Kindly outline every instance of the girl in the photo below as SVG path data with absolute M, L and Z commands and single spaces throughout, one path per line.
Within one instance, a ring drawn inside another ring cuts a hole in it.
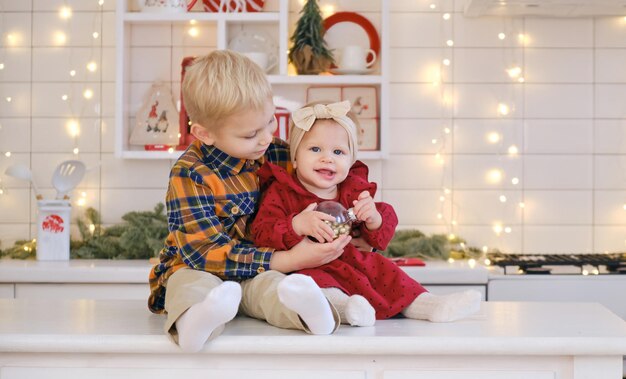
M 362 252 L 353 244 L 348 244 L 339 258 L 317 268 L 301 270 L 297 273 L 310 276 L 322 289 L 328 300 L 339 312 L 342 322 L 355 326 L 372 326 L 376 319 L 386 319 L 401 313 L 406 317 L 441 322 L 453 321 L 478 311 L 480 304 L 480 294 L 476 291 L 469 291 L 443 296 L 432 295 L 395 264 L 374 250 L 384 250 L 393 236 L 398 221 L 394 210 L 389 204 L 373 201 L 377 185 L 368 181 L 368 168 L 357 159 L 357 126 L 354 118 L 349 116 L 350 103 L 345 101 L 340 103 L 311 105 L 293 112 L 290 128 L 290 153 L 295 173 L 291 174 L 277 165 L 266 163 L 260 170 L 261 190 L 265 189 L 258 213 L 252 225 L 253 237 L 257 245 L 287 250 L 309 235 L 320 242 L 332 241 L 334 237 L 332 229 L 324 220 L 333 221 L 333 217 L 314 210 L 317 203 L 327 200 L 337 201 L 347 208 L 352 208 L 359 224 L 352 230 L 374 249 Z

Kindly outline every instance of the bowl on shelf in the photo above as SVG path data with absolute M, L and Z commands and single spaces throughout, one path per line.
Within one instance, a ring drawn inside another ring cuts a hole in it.
M 239 32 L 230 42 L 228 46 L 229 49 L 240 53 L 246 56 L 262 68 L 266 72 L 268 72 L 274 68 L 278 62 L 278 48 L 276 42 L 265 32 L 258 30 L 248 30 L 247 29 Z

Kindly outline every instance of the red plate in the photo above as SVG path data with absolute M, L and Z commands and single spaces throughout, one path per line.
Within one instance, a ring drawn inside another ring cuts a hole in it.
M 380 50 L 380 39 L 377 30 L 371 22 L 363 16 L 354 12 L 339 12 L 330 16 L 324 20 L 324 27 L 327 32 L 332 26 L 342 22 L 350 22 L 355 23 L 365 30 L 368 36 L 370 44 L 370 48 L 379 56 Z
M 238 3 L 245 2 L 246 7 L 245 12 L 257 12 L 261 11 L 264 5 L 265 0 L 232 0 L 228 1 L 214 0 L 202 0 L 204 10 L 208 12 L 234 12 L 234 9 L 237 9 Z M 242 12 L 241 8 L 238 12 Z

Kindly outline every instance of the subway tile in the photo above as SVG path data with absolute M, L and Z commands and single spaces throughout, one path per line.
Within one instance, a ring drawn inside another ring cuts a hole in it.
M 525 18 L 525 32 L 528 38 L 528 47 L 554 47 L 565 48 L 570 47 L 574 48 L 583 47 L 593 47 L 593 22 L 591 18 Z
M 392 190 L 386 189 L 383 193 L 383 201 L 392 205 L 399 218 L 399 222 L 406 225 L 417 224 L 438 224 L 443 225 L 445 219 L 450 220 L 451 215 L 450 211 L 449 204 L 445 204 L 442 206 L 438 199 L 440 195 L 440 191 L 404 190 Z M 442 219 L 438 219 L 438 214 L 442 214 Z
M 459 225 L 455 230 L 456 234 L 460 237 L 466 240 L 466 245 L 470 247 L 475 247 L 481 249 L 485 247 L 490 250 L 497 249 L 505 253 L 520 253 L 522 249 L 522 230 L 521 226 L 515 225 L 510 226 L 512 232 L 508 233 L 503 232 L 499 234 L 495 233 L 492 226 Z
M 626 49 L 595 49 L 595 81 L 598 83 L 626 83 L 626 70 L 623 69 L 626 67 Z
M 438 118 L 442 116 L 442 108 L 441 91 L 439 87 L 435 87 L 430 84 L 390 84 L 390 114 L 397 118 Z
M 130 60 L 129 77 L 135 82 L 147 82 L 168 81 L 172 80 L 171 74 L 170 59 L 171 53 L 170 48 L 160 48 L 151 47 L 147 48 L 133 48 L 130 52 Z M 150 61 L 150 65 L 145 63 Z
M 0 114 L 3 117 L 11 117 L 26 118 L 30 117 L 31 109 L 31 83 L 3 83 L 0 86 Z
M 566 191 L 568 190 L 553 191 L 525 190 L 524 195 L 524 222 L 528 225 L 538 224 L 545 225 L 554 225 L 558 224 L 567 225 L 588 225 L 592 223 L 592 200 L 593 194 L 591 190 L 585 191 Z
M 104 117 L 114 117 L 115 113 L 115 103 L 116 99 L 115 92 L 115 83 L 110 83 L 102 82 L 102 98 L 101 103 L 99 110 L 103 118 Z
M 164 195 L 167 186 L 169 175 L 169 166 L 166 160 L 123 160 L 110 155 L 106 155 L 102 157 L 101 178 L 101 188 L 108 189 L 141 188 L 162 188 Z M 135 175 L 141 171 L 142 175 Z
M 525 101 L 525 116 L 528 118 L 593 118 L 593 86 L 590 84 L 526 84 L 524 97 Z
M 530 254 L 544 254 L 567 253 L 581 254 L 593 252 L 593 230 L 587 226 L 570 226 L 566 225 L 552 226 L 537 226 L 529 225 L 524 227 L 524 231 L 523 244 L 524 248 L 523 253 Z
M 99 11 L 100 7 L 97 0 L 90 1 L 80 0 L 32 0 L 32 9 L 37 12 L 41 12 L 43 11 L 48 12 L 52 11 L 53 12 L 59 11 L 62 6 L 66 6 L 70 7 L 74 11 Z M 104 3 L 114 3 L 114 0 L 108 0 Z
M 101 80 L 100 73 L 100 51 L 89 48 L 67 47 L 40 47 L 33 50 L 33 82 L 65 82 L 78 80 L 82 82 L 97 82 Z M 88 64 L 94 62 L 97 66 L 96 71 L 91 71 L 87 69 Z M 77 71 L 75 77 L 70 76 L 70 69 Z
M 594 160 L 594 186 L 596 190 L 601 189 L 626 189 L 626 155 L 595 155 Z
M 0 46 L 4 49 L 21 48 L 19 47 L 29 48 L 31 45 L 31 34 L 32 18 L 30 12 L 17 12 L 11 13 L 10 17 L 3 17 L 2 24 L 2 38 L 0 41 Z
M 478 224 L 491 225 L 495 223 L 499 223 L 503 225 L 521 224 L 522 211 L 518 204 L 521 202 L 521 190 L 478 190 L 474 191 L 462 190 L 455 190 L 453 193 L 454 205 L 454 219 L 461 225 L 474 225 Z
M 383 162 L 383 180 L 385 184 L 385 189 L 441 189 L 445 184 L 450 182 L 450 174 L 449 169 L 436 162 L 432 155 L 391 155 L 388 159 Z M 444 159 L 448 160 L 450 158 L 444 155 Z
M 100 119 L 88 118 L 78 119 L 79 131 L 78 135 L 74 137 L 71 133 L 72 131 L 67 124 L 67 119 L 61 118 L 35 118 L 32 122 L 32 140 L 31 145 L 33 151 L 49 153 L 71 153 L 76 146 L 80 152 L 87 153 L 99 153 L 100 149 Z
M 451 64 L 454 68 L 454 81 L 462 83 L 506 83 L 513 82 L 507 71 L 507 69 L 523 66 L 523 54 L 521 49 L 500 49 L 458 48 L 454 50 L 454 62 Z
M 626 84 L 597 84 L 595 87 L 595 116 L 599 118 L 626 118 Z
M 594 149 L 595 153 L 606 154 L 626 154 L 626 119 L 620 120 L 594 120 L 594 124 L 593 128 L 594 134 Z
M 102 48 L 101 61 L 97 63 L 101 66 L 97 69 L 100 76 L 101 74 L 101 80 L 104 82 L 115 82 L 116 78 L 116 62 L 115 49 L 113 48 L 106 47 Z
M 116 133 L 115 126 L 115 119 L 111 117 L 107 117 L 102 119 L 101 147 L 101 153 L 114 153 L 115 149 L 115 137 Z
M 524 58 L 525 68 L 523 73 L 526 83 L 589 83 L 593 82 L 593 51 L 591 48 L 587 49 L 536 49 L 530 48 L 525 50 L 525 56 Z
M 622 15 L 617 17 L 599 17 L 594 19 L 595 27 L 594 33 L 595 39 L 595 46 L 599 48 L 605 47 L 616 48 L 614 47 L 626 48 L 626 23 Z
M 440 68 L 441 62 L 444 57 L 440 49 L 420 48 L 392 48 L 390 51 L 390 82 L 406 83 L 408 82 L 421 83 L 432 83 L 438 79 L 440 75 Z
M 616 191 L 604 191 L 598 190 L 594 192 L 594 224 L 607 225 L 626 225 L 626 209 L 623 208 L 626 203 L 626 190 Z
M 449 126 L 450 120 L 412 119 L 391 119 L 389 125 L 390 129 L 389 138 L 389 144 L 392 148 L 393 154 L 435 154 L 438 152 L 446 154 L 450 153 L 451 149 L 451 138 L 450 134 L 445 134 L 444 128 Z M 436 139 L 436 143 L 432 142 Z
M 122 189 L 101 189 L 101 195 L 102 219 L 103 223 L 108 223 L 113 224 L 122 222 L 122 216 L 130 211 L 152 211 L 159 202 L 164 203 L 165 199 L 165 189 L 137 188 L 124 188 Z
M 523 132 L 522 121 L 518 120 L 496 119 L 454 119 L 454 135 L 452 136 L 454 147 L 454 152 L 460 154 L 508 154 L 509 148 L 516 147 L 520 153 L 523 145 Z
M 589 155 L 558 155 L 528 155 L 524 157 L 524 175 L 523 179 L 525 188 L 530 189 L 591 189 L 593 186 L 593 158 Z
M 442 16 L 436 13 L 431 14 L 425 13 L 393 13 L 389 15 L 391 28 L 390 33 L 390 44 L 392 48 L 397 47 L 441 47 L 443 35 L 441 30 Z
M 29 224 L 25 222 L 23 223 L 12 223 L 0 223 L 0 236 L 2 236 L 0 248 L 1 247 L 4 249 L 14 246 L 15 242 L 19 240 L 29 240 L 35 237 L 35 235 L 30 233 L 29 228 Z
M 82 46 L 87 47 L 99 46 L 99 44 L 93 37 L 93 32 L 100 29 L 94 29 L 95 20 L 103 16 L 98 12 L 74 12 L 69 20 L 62 19 L 55 14 L 44 12 L 35 12 L 32 14 L 33 28 L 33 37 L 32 41 L 33 47 L 67 46 L 76 47 Z M 65 37 L 63 42 L 59 42 L 59 33 L 62 33 Z
M 524 120 L 524 152 L 534 154 L 591 154 L 593 151 L 593 140 L 594 123 L 592 119 L 580 120 L 546 120 L 536 119 L 536 120 Z
M 458 154 L 453 156 L 454 180 L 454 188 L 459 189 L 480 189 L 485 190 L 516 189 L 516 185 L 511 182 L 513 178 L 521 179 L 521 173 L 522 167 L 520 159 L 506 156 L 495 155 L 464 155 Z
M 478 18 L 458 17 L 455 19 L 454 32 L 454 47 L 483 47 L 514 48 L 520 46 L 515 36 L 522 30 L 522 19 L 485 16 Z M 503 41 L 498 38 L 500 33 L 505 33 L 507 36 Z
M 624 230 L 626 223 L 619 226 L 597 226 L 593 227 L 594 239 L 594 253 L 609 252 L 623 252 L 625 243 Z
M 24 1 L 4 0 L 0 0 L 0 8 L 4 12 L 24 12 L 28 11 L 28 12 L 32 10 L 32 5 L 30 1 Z
M 458 118 L 499 118 L 508 119 L 521 116 L 524 99 L 521 85 L 517 84 L 459 84 L 454 86 L 455 88 L 454 102 L 455 116 Z M 499 111 L 500 104 L 506 104 L 509 110 L 507 116 L 500 116 Z
M 3 209 L 0 213 L 0 223 L 25 223 L 29 222 L 29 218 L 28 207 L 23 205 L 28 204 L 31 192 L 28 188 L 20 189 L 14 188 L 12 189 L 5 189 L 6 193 L 2 196 L 0 196 L 0 209 Z
M 0 151 L 5 152 L 9 151 L 13 153 L 19 152 L 24 153 L 28 153 L 30 150 L 30 136 L 31 138 L 30 121 L 28 118 L 12 118 L 8 119 L 0 118 Z
M 142 47 L 146 48 L 149 47 L 159 47 L 164 48 L 172 45 L 172 32 L 170 24 L 143 24 L 141 25 L 134 25 L 129 29 L 130 36 L 129 47 L 133 48 Z
M 13 47 L 7 50 L 0 54 L 0 62 L 4 64 L 4 68 L 0 72 L 0 83 L 5 82 L 31 82 L 31 49 L 27 47 Z
M 102 25 L 99 39 L 101 44 L 105 47 L 114 47 L 116 43 L 116 31 L 115 12 L 104 12 L 102 18 Z
M 78 114 L 84 117 L 98 117 L 100 110 L 100 83 L 81 83 L 77 82 L 73 83 L 65 82 L 59 83 L 37 82 L 33 82 L 32 87 L 32 117 L 63 117 L 74 118 Z M 91 90 L 93 95 L 90 99 L 85 98 L 83 95 L 86 90 Z M 68 95 L 67 101 L 62 99 L 62 95 Z

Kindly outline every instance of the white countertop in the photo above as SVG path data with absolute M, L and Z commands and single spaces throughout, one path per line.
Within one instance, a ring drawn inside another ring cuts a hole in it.
M 428 355 L 464 354 L 471 355 L 626 355 L 626 323 L 600 305 L 591 303 L 543 303 L 483 302 L 481 312 L 467 319 L 451 323 L 433 323 L 419 320 L 399 319 L 377 321 L 376 326 L 359 328 L 343 326 L 333 336 L 319 336 L 307 335 L 300 331 L 279 329 L 257 320 L 239 317 L 227 325 L 223 335 L 206 345 L 202 353 L 221 354 L 262 353 L 267 354 L 353 354 Z M 179 348 L 169 341 L 162 331 L 164 316 L 150 314 L 144 301 L 122 300 L 0 300 L 0 352 L 137 353 L 180 353 Z
M 81 260 L 57 261 L 11 260 L 0 260 L 0 283 L 147 283 L 150 269 L 153 265 L 145 260 Z M 424 267 L 412 266 L 403 267 L 408 274 L 423 284 L 486 284 L 488 280 L 488 271 L 485 267 L 478 265 L 471 266 L 465 261 L 456 261 L 451 263 L 443 261 L 428 261 Z

